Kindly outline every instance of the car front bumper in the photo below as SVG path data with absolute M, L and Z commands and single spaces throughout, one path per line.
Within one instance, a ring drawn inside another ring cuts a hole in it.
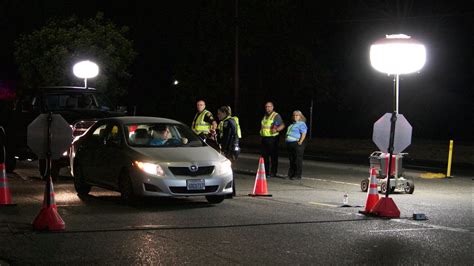
M 232 172 L 224 174 L 218 175 L 213 174 L 209 175 L 195 176 L 173 176 L 171 175 L 160 177 L 148 174 L 138 169 L 133 169 L 130 173 L 130 177 L 132 182 L 134 193 L 139 196 L 150 197 L 156 196 L 163 197 L 198 196 L 219 195 L 228 195 L 232 193 L 233 180 L 233 176 Z M 187 180 L 204 180 L 205 186 L 203 190 L 187 190 Z

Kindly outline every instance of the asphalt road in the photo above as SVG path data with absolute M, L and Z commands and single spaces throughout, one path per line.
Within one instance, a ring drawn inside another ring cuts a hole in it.
M 406 172 L 407 178 L 413 178 L 416 187 L 413 195 L 398 193 L 391 195 L 401 212 L 401 219 L 383 219 L 363 216 L 358 213 L 365 206 L 366 194 L 359 189 L 359 182 L 369 174 L 366 166 L 305 161 L 304 179 L 300 181 L 268 179 L 268 188 L 273 197 L 255 198 L 246 196 L 252 191 L 259 159 L 253 155 L 243 154 L 235 166 L 238 196 L 216 205 L 209 205 L 204 198 L 164 199 L 147 199 L 134 206 L 122 205 L 118 193 L 94 188 L 89 196 L 80 199 L 75 193 L 72 182 L 66 171 L 54 185 L 59 212 L 66 224 L 66 230 L 59 232 L 38 232 L 32 230 L 31 222 L 39 212 L 43 199 L 44 185 L 32 163 L 21 163 L 15 175 L 9 175 L 10 187 L 16 207 L 0 207 L 0 265 L 15 264 L 102 264 L 124 265 L 139 264 L 207 264 L 283 265 L 308 264 L 402 264 L 473 265 L 472 226 L 473 197 L 472 177 L 459 177 L 451 179 L 421 179 L 416 171 Z M 423 213 L 429 218 L 425 221 L 412 220 L 413 213 Z M 348 193 L 350 207 L 341 207 L 344 193 Z M 281 158 L 280 174 L 286 172 L 287 159 Z

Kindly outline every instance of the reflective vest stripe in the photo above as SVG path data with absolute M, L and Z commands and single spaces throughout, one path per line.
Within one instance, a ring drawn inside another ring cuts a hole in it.
M 224 121 L 228 120 L 229 119 L 233 119 L 235 121 L 236 125 L 236 129 L 238 138 L 240 139 L 242 137 L 241 132 L 241 131 L 238 118 L 236 117 L 227 116 L 224 120 L 220 121 L 219 125 L 218 126 L 219 135 L 222 139 L 223 133 L 223 127 Z
M 271 130 L 275 117 L 279 114 L 275 112 L 272 112 L 268 117 L 264 116 L 261 122 L 261 126 L 260 135 L 264 137 L 267 137 L 276 136 L 279 134 L 278 132 L 272 133 Z
M 289 142 L 295 141 L 299 141 L 302 136 L 302 134 L 300 131 L 300 130 L 297 125 L 301 125 L 300 126 L 304 124 L 304 123 L 299 121 L 291 124 L 288 128 L 286 134 L 286 141 Z M 297 126 L 297 130 L 293 130 L 294 126 Z
M 228 117 L 224 118 L 224 120 L 220 121 L 218 127 L 219 135 L 221 139 L 223 136 L 223 126 L 225 121 L 231 118 L 230 116 L 226 116 Z
M 205 133 L 209 133 L 209 132 L 211 128 L 211 124 L 208 123 L 204 121 L 205 115 L 210 111 L 204 110 L 201 113 L 197 114 L 196 115 L 194 121 L 193 119 L 192 129 L 196 134 Z M 196 117 L 197 115 L 197 119 Z
M 292 142 L 300 140 L 298 139 L 300 138 L 296 138 L 291 136 L 287 136 L 286 139 L 287 142 Z

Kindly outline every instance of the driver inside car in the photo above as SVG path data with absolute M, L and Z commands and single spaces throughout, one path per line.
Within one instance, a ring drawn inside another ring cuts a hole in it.
M 160 124 L 157 125 L 152 127 L 151 126 L 150 131 L 151 139 L 149 145 L 154 146 L 158 146 L 179 145 L 186 144 L 188 143 L 188 139 L 183 137 L 184 138 L 177 138 L 176 136 L 174 137 L 170 130 L 169 126 Z
M 150 142 L 150 145 L 155 146 L 161 146 L 165 144 L 171 137 L 171 133 L 169 129 L 166 125 L 158 125 L 150 129 L 152 138 Z

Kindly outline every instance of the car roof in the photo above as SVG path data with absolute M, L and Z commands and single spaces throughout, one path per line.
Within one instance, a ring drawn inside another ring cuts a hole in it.
M 124 124 L 131 124 L 150 123 L 165 123 L 182 124 L 181 122 L 171 119 L 159 117 L 139 116 L 123 116 L 121 117 L 115 117 L 105 118 L 101 120 L 104 121 L 115 121 Z
M 91 91 L 95 92 L 97 90 L 94 88 L 90 87 L 84 88 L 86 87 L 68 86 L 40 86 L 42 87 L 38 87 L 38 89 L 45 90 L 49 90 L 66 91 L 64 90 L 71 91 L 79 91 L 84 92 Z

